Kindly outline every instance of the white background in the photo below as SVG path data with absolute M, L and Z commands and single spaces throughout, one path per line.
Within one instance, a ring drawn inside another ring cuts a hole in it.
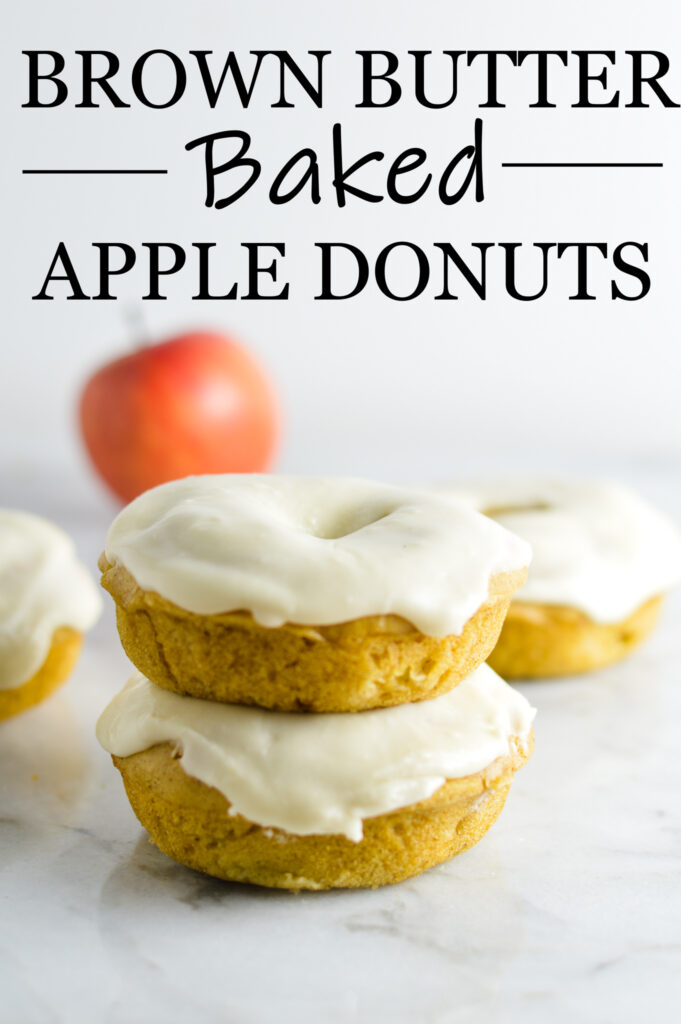
M 412 144 L 426 147 L 434 171 L 471 138 L 476 101 L 483 95 L 484 67 L 462 70 L 460 101 L 447 110 L 425 111 L 411 97 L 409 49 L 433 49 L 434 93 L 446 86 L 437 54 L 441 49 L 548 48 L 616 49 L 619 58 L 610 80 L 629 96 L 625 48 L 664 49 L 673 63 L 664 85 L 678 101 L 681 96 L 681 55 L 678 5 L 666 2 L 475 2 L 265 2 L 137 2 L 83 3 L 18 3 L 4 9 L 2 99 L 6 137 L 2 166 L 4 316 L 0 453 L 6 477 L 68 465 L 88 487 L 74 423 L 75 398 L 88 371 L 140 340 L 129 319 L 142 314 L 152 338 L 201 324 L 231 330 L 263 358 L 275 380 L 283 406 L 284 432 L 277 468 L 301 472 L 350 472 L 407 478 L 447 477 L 497 464 L 579 469 L 586 464 L 628 477 L 631 466 L 676 460 L 681 449 L 681 418 L 678 413 L 678 195 L 681 110 L 575 110 L 576 68 L 559 69 L 551 88 L 558 110 L 528 110 L 534 91 L 532 69 L 501 68 L 507 110 L 484 110 L 486 201 L 444 208 L 433 195 L 407 207 L 350 200 L 346 210 L 337 210 L 330 188 L 330 125 L 342 120 L 348 154 L 378 147 L 393 156 Z M 505 296 L 499 262 L 490 265 L 488 302 L 481 302 L 462 286 L 460 302 L 434 302 L 438 269 L 425 296 L 411 302 L 391 302 L 372 287 L 354 301 L 327 303 L 311 301 L 318 282 L 315 240 L 353 240 L 369 253 L 394 240 L 452 241 L 466 251 L 470 241 L 648 241 L 653 289 L 642 302 L 611 302 L 608 273 L 594 275 L 601 300 L 570 303 L 575 278 L 569 256 L 554 268 L 548 296 L 536 303 L 518 303 Z M 325 67 L 325 105 L 321 112 L 294 87 L 295 110 L 272 110 L 277 75 L 263 73 L 247 112 L 228 93 L 211 112 L 187 55 L 190 85 L 179 105 L 163 111 L 143 108 L 78 110 L 78 49 L 112 49 L 122 58 L 118 89 L 130 100 L 129 68 L 146 49 L 237 51 L 284 47 L 303 60 L 306 49 L 332 49 Z M 121 279 L 118 302 L 33 302 L 59 240 L 66 241 L 87 289 L 95 289 L 95 241 L 218 241 L 225 281 L 245 278 L 240 241 L 285 240 L 291 297 L 287 302 L 193 302 L 194 265 L 170 282 L 168 302 L 142 302 L 144 275 Z M 226 211 L 205 209 L 201 154 L 184 152 L 186 141 L 227 127 L 247 129 L 270 178 L 288 156 L 305 144 L 321 154 L 323 202 L 316 208 L 304 197 L 277 209 L 266 202 L 264 182 Z M 356 110 L 360 78 L 356 48 L 390 48 L 402 57 L 403 101 L 391 110 Z M 25 110 L 28 48 L 57 49 L 66 55 L 72 98 L 58 109 Z M 663 160 L 663 170 L 501 170 L 501 160 Z M 21 167 L 126 166 L 169 167 L 165 178 L 21 177 Z M 381 187 L 381 167 L 361 173 L 367 187 Z

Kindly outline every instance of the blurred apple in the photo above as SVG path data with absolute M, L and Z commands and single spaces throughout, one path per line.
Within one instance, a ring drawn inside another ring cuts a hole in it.
M 83 439 L 95 468 L 112 491 L 126 503 L 152 486 L 188 475 L 223 472 L 259 472 L 269 467 L 278 433 L 278 416 L 273 390 L 258 361 L 231 339 L 215 333 L 189 333 L 136 351 L 102 367 L 87 382 L 80 398 L 80 422 Z

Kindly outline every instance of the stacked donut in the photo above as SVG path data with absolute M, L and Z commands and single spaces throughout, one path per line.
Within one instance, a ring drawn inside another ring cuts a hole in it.
M 99 718 L 98 737 L 120 771 L 134 812 L 162 851 L 184 864 L 222 878 L 298 890 L 381 885 L 410 877 L 477 843 L 501 811 L 513 775 L 531 753 L 533 710 L 483 662 L 495 643 L 514 591 L 525 581 L 530 546 L 492 520 L 438 496 L 357 480 L 208 475 L 174 482 L 147 492 L 122 511 L 111 527 L 101 562 L 103 586 L 114 596 L 122 645 L 139 671 Z

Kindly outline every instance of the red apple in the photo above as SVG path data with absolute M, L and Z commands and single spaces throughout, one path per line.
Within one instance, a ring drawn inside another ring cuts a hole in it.
M 150 487 L 185 476 L 204 473 L 265 471 L 270 465 L 278 432 L 278 416 L 272 388 L 261 367 L 251 355 L 233 341 L 216 333 L 190 333 L 134 352 L 102 367 L 87 382 L 80 398 L 80 422 L 83 439 L 95 468 L 112 491 L 126 503 Z

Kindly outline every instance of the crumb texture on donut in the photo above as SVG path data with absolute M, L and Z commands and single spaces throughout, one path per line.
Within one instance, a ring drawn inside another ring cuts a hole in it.
M 524 582 L 526 570 L 496 575 L 491 579 L 488 598 L 466 624 L 460 636 L 429 637 L 398 616 L 373 616 L 330 626 L 285 625 L 276 629 L 260 626 L 248 612 L 201 615 L 186 611 L 157 594 L 141 589 L 123 566 L 112 566 L 101 556 L 102 585 L 115 599 L 119 634 L 126 653 L 137 668 L 159 686 L 179 693 L 222 702 L 256 705 L 274 710 L 326 712 L 358 711 L 432 698 L 447 692 L 482 663 L 494 647 L 513 593 Z
M 630 616 L 618 623 L 606 624 L 595 622 L 584 613 L 574 608 L 535 604 L 518 601 L 512 602 L 497 644 L 488 659 L 489 665 L 505 679 L 529 679 L 570 675 L 603 667 L 623 658 L 651 632 L 657 620 L 661 603 L 661 597 L 655 597 L 642 605 Z
M 44 663 L 32 677 L 20 686 L 8 689 L 0 689 L 0 720 L 13 716 L 41 702 L 62 684 L 72 672 L 82 647 L 82 633 L 68 627 L 60 627 L 54 632 L 48 654 Z
M 171 744 L 164 743 L 127 757 L 112 757 L 120 771 L 132 809 L 159 849 L 171 858 L 187 866 L 222 879 L 290 890 L 371 887 L 399 882 L 446 860 L 476 844 L 501 813 L 514 773 L 531 753 L 532 735 L 523 744 L 513 741 L 510 754 L 475 775 L 448 781 L 431 796 L 422 802 L 364 821 L 364 837 L 359 843 L 337 835 L 293 835 L 277 829 L 263 828 L 238 815 L 229 815 L 230 804 L 222 794 L 184 772 Z

